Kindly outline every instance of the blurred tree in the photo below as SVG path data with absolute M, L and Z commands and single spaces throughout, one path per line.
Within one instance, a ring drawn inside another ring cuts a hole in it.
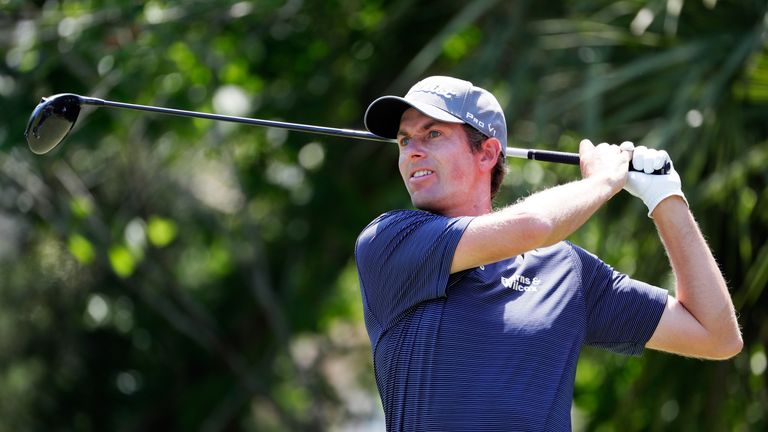
M 766 1 L 516 1 L 433 2 L 358 0 L 319 2 L 123 2 L 115 1 L 21 2 L 0 0 L 0 110 L 0 307 L 0 430 L 291 430 L 364 429 L 382 415 L 375 390 L 352 253 L 356 235 L 377 213 L 410 205 L 394 168 L 397 154 L 389 146 L 280 131 L 106 109 L 86 109 L 64 146 L 44 158 L 27 151 L 21 133 L 38 98 L 67 91 L 123 101 L 343 127 L 362 127 L 361 115 L 371 99 L 388 92 L 402 93 L 421 76 L 438 73 L 460 76 L 493 90 L 505 106 L 513 145 L 575 151 L 580 136 L 615 142 L 623 140 L 668 149 L 681 173 L 688 198 L 731 285 L 745 331 L 746 348 L 733 362 L 706 363 L 650 352 L 640 359 L 624 359 L 588 349 L 579 364 L 573 427 L 588 430 L 757 430 L 766 429 L 766 286 L 768 275 L 766 164 L 768 157 L 768 66 Z M 670 287 L 668 266 L 650 221 L 637 200 L 620 195 L 572 238 L 618 268 L 657 285 Z M 527 193 L 578 176 L 575 168 L 510 161 L 511 172 L 498 199 L 499 206 Z

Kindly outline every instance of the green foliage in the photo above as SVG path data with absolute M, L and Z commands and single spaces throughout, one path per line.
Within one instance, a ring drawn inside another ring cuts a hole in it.
M 27 151 L 22 136 L 29 115 L 40 97 L 69 91 L 113 100 L 359 129 L 366 104 L 383 93 L 402 93 L 419 78 L 429 74 L 457 75 L 493 90 L 506 109 L 511 145 L 576 152 L 580 137 L 613 142 L 627 140 L 668 150 L 680 171 L 687 197 L 731 286 L 746 341 L 744 352 L 731 361 L 711 364 L 652 352 L 633 360 L 586 350 L 576 377 L 574 428 L 585 430 L 765 430 L 766 382 L 768 239 L 768 61 L 765 1 L 515 1 L 431 2 L 359 0 L 320 2 L 127 2 L 103 1 L 0 2 L 0 113 L 0 365 L 0 430 L 299 430 L 361 428 L 380 415 L 352 255 L 356 235 L 376 214 L 410 204 L 395 169 L 396 151 L 384 145 L 121 110 L 86 108 L 64 146 L 41 158 Z M 671 289 L 667 259 L 641 203 L 622 193 L 571 238 L 624 272 Z M 510 171 L 496 203 L 502 205 L 538 189 L 579 177 L 573 167 L 510 161 Z
M 149 220 L 148 225 L 147 234 L 150 241 L 153 245 L 161 248 L 170 244 L 176 237 L 178 233 L 178 229 L 173 220 L 156 216 L 152 216 Z

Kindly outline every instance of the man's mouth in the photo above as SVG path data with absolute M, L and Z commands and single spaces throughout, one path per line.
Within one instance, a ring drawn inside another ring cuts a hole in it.
M 418 178 L 426 176 L 434 173 L 433 171 L 424 169 L 426 170 L 419 170 L 414 172 L 411 176 L 411 178 Z

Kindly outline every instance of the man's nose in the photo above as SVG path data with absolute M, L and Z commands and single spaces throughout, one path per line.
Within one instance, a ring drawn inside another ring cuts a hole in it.
M 425 156 L 425 149 L 422 141 L 416 138 L 412 138 L 408 144 L 408 145 L 402 148 L 404 155 L 408 158 L 419 158 Z

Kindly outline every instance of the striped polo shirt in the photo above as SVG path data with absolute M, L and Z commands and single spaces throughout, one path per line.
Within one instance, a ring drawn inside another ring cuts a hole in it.
M 591 254 L 565 241 L 488 265 L 449 274 L 455 247 L 472 217 L 449 218 L 421 211 L 400 210 L 383 214 L 362 230 L 355 248 L 366 325 L 372 346 L 376 381 L 385 412 L 387 431 L 571 430 L 570 413 L 577 360 L 583 345 L 594 346 L 629 355 L 639 355 L 658 324 L 667 299 L 666 291 L 620 274 Z

